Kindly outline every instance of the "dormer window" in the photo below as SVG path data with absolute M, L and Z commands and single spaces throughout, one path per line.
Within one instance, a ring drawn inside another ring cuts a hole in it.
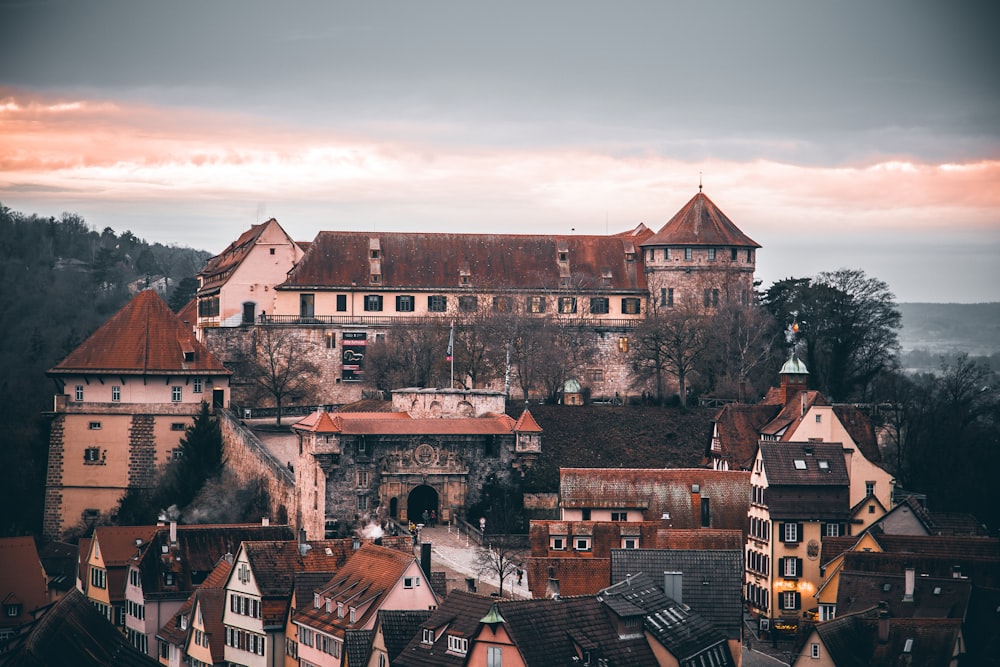
M 550 548 L 553 550 L 565 550 L 566 546 L 566 540 L 565 536 L 550 536 Z
M 195 355 L 193 351 L 185 351 L 184 354 L 184 361 L 187 362 L 193 362 L 195 359 Z
M 344 615 L 344 606 L 342 602 L 338 602 L 337 605 L 337 614 L 338 618 L 342 618 Z
M 564 251 L 562 251 L 558 253 L 558 261 L 563 262 L 567 262 L 568 260 L 568 253 Z
M 625 260 L 628 262 L 634 262 L 636 258 L 635 252 L 626 252 L 625 255 Z
M 468 650 L 468 639 L 454 635 L 448 635 L 448 651 L 454 653 L 465 655 Z
M 314 604 L 314 608 L 317 609 L 321 608 L 322 604 L 322 599 L 319 593 L 315 593 L 314 595 L 314 599 L 313 604 Z
M 434 644 L 434 633 L 433 629 L 427 628 L 423 628 L 421 638 L 421 643 L 426 644 Z
M 370 258 L 373 259 L 379 259 L 380 257 L 380 250 L 376 248 L 370 250 Z
M 373 284 L 379 284 L 381 279 L 380 274 L 371 274 L 370 278 L 370 282 Z
M 352 624 L 356 622 L 356 608 L 350 606 L 349 611 L 349 620 Z

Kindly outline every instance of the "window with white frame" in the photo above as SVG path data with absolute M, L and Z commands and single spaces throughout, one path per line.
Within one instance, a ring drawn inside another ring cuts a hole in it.
M 583 537 L 584 536 L 579 536 L 574 538 L 574 550 L 579 551 L 589 551 L 591 547 L 591 539 L 589 536 Z
M 800 593 L 791 591 L 781 592 L 781 608 L 784 610 L 796 610 L 800 608 Z
M 801 538 L 799 532 L 799 524 L 790 522 L 784 524 L 783 531 L 783 542 L 799 542 Z
M 203 392 L 204 378 L 193 378 L 193 385 L 192 389 L 193 393 L 199 394 Z
M 420 586 L 420 577 L 404 577 L 403 582 L 404 588 L 409 589 Z
M 468 652 L 468 640 L 469 639 L 448 634 L 448 651 L 464 655 Z
M 171 402 L 181 402 L 182 398 L 182 386 L 171 386 Z
M 628 515 L 627 511 L 611 511 L 611 521 L 622 522 L 627 521 Z
M 502 667 L 502 649 L 499 647 L 494 647 L 492 646 L 487 648 L 487 660 L 486 667 Z
M 825 525 L 824 536 L 829 537 L 836 537 L 840 536 L 840 524 L 836 523 L 829 523 Z
M 75 388 L 75 400 L 79 402 L 84 400 L 84 386 L 78 384 Z
M 370 472 L 366 470 L 358 470 L 357 473 L 357 484 L 358 488 L 368 488 L 370 481 L 369 476 Z
M 873 496 L 875 493 L 876 481 L 866 481 L 865 484 L 866 492 L 866 496 Z
M 622 536 L 622 549 L 638 549 L 639 541 L 639 536 Z
M 421 643 L 428 644 L 434 644 L 434 633 L 433 629 L 425 628 L 422 630 Z
M 819 620 L 824 621 L 833 620 L 836 615 L 836 604 L 819 604 Z
M 813 659 L 818 659 L 820 656 L 820 647 L 818 643 L 812 643 L 810 647 L 810 657 Z
M 802 559 L 791 557 L 782 558 L 782 576 L 789 578 L 796 578 L 802 576 Z
M 550 536 L 550 548 L 553 550 L 565 550 L 566 546 L 566 540 L 565 536 Z
M 121 399 L 121 386 L 112 386 L 111 390 L 112 402 L 119 402 Z

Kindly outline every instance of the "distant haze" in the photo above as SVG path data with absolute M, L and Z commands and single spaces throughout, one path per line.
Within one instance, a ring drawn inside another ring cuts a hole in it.
M 774 0 L 701 3 L 572 1 L 482 3 L 305 1 L 292 4 L 228 0 L 157 3 L 0 0 L 0 204 L 29 214 L 80 213 L 92 226 L 128 230 L 143 238 L 218 252 L 252 224 L 274 216 L 296 239 L 310 241 L 320 229 L 601 234 L 629 229 L 641 222 L 657 230 L 704 184 L 706 194 L 759 244 L 758 277 L 765 283 L 848 266 L 886 281 L 901 302 L 1000 302 L 1000 47 L 997 4 L 980 0 L 956 4 L 916 0 L 809 2 Z

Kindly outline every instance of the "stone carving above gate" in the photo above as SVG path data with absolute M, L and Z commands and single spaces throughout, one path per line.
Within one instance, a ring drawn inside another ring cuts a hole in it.
M 380 469 L 383 474 L 468 474 L 468 466 L 463 456 L 446 447 L 437 447 L 428 443 L 422 443 L 411 450 L 393 450 L 380 460 Z

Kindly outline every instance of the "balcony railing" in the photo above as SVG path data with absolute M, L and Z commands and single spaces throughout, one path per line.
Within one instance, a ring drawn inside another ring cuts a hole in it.
M 427 325 L 434 323 L 447 321 L 445 317 L 432 315 L 422 316 L 358 315 L 344 315 L 338 316 L 324 315 L 306 316 L 284 315 L 268 315 L 260 315 L 255 323 L 260 325 L 307 326 L 327 325 L 381 327 Z M 571 320 L 559 320 L 560 325 L 576 326 L 597 329 L 620 330 L 633 329 L 642 322 L 642 318 L 580 318 Z M 456 323 L 456 327 L 461 327 L 461 323 Z

